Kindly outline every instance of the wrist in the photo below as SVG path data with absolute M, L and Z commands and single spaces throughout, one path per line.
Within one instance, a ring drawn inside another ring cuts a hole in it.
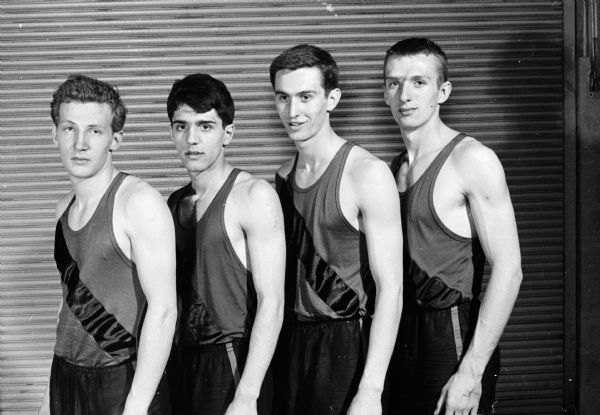
M 381 397 L 383 390 L 383 385 L 379 385 L 373 382 L 369 382 L 361 381 L 359 385 L 357 393 L 364 394 L 372 397 L 377 398 Z
M 249 388 L 244 385 L 240 383 L 238 386 L 234 395 L 234 399 L 241 402 L 251 402 L 257 400 L 259 394 L 259 390 L 254 390 L 257 388 Z
M 477 359 L 466 355 L 462 361 L 458 369 L 458 372 L 464 375 L 472 377 L 480 380 L 482 377 L 485 370 L 487 364 L 486 360 L 481 358 Z

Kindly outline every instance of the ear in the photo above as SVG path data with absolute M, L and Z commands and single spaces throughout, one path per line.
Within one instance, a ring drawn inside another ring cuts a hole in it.
M 226 146 L 230 144 L 233 138 L 235 130 L 235 126 L 234 124 L 230 124 L 224 127 L 224 138 L 223 145 Z
M 327 112 L 331 112 L 334 108 L 335 109 L 339 102 L 341 98 L 341 91 L 339 88 L 335 88 L 330 91 L 327 98 Z
M 120 131 L 118 132 L 114 132 L 111 144 L 109 148 L 110 151 L 114 151 L 118 149 L 120 146 L 122 142 L 123 138 L 123 133 L 124 132 Z
M 52 137 L 52 140 L 55 145 L 58 145 L 57 134 L 57 127 L 54 125 L 52 125 L 51 133 Z
M 388 106 L 390 105 L 388 97 L 387 90 L 385 82 L 384 83 L 383 90 L 384 96 L 384 100 L 386 105 Z
M 438 104 L 441 104 L 447 101 L 450 96 L 452 89 L 452 85 L 450 81 L 446 81 L 440 86 L 439 91 L 438 100 Z

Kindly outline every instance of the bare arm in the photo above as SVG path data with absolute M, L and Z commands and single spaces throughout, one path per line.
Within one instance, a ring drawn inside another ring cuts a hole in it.
M 124 414 L 146 414 L 161 378 L 170 352 L 176 319 L 175 268 L 175 252 L 174 229 L 170 212 L 159 194 L 145 183 L 138 183 L 136 191 L 124 201 L 124 218 L 127 224 L 127 232 L 131 245 L 131 256 L 136 265 L 139 280 L 147 301 L 147 309 L 139 341 L 137 366 L 125 407 Z
M 58 221 L 64 212 L 67 207 L 73 196 L 73 192 L 69 192 L 68 194 L 61 199 L 58 203 L 56 208 L 55 215 L 56 221 Z M 49 378 L 48 380 L 43 399 L 40 408 L 38 412 L 39 415 L 45 415 L 50 414 L 50 391 Z M 63 304 L 61 297 L 57 313 L 57 322 L 61 311 Z
M 366 238 L 370 267 L 376 287 L 375 308 L 371 326 L 368 351 L 364 370 L 357 393 L 347 414 L 357 415 L 381 413 L 381 395 L 387 370 L 396 339 L 402 307 L 402 274 L 403 270 L 402 233 L 398 192 L 392 174 L 382 161 L 368 159 L 361 168 L 357 169 L 353 183 L 362 218 L 363 227 Z
M 477 233 L 487 258 L 491 266 L 491 276 L 482 303 L 473 338 L 456 374 L 452 377 L 446 386 L 438 403 L 437 412 L 446 399 L 446 414 L 476 412 L 481 391 L 481 380 L 487 364 L 497 345 L 508 320 L 517 297 L 522 277 L 520 251 L 515 217 L 503 169 L 496 155 L 490 150 L 478 144 L 459 158 L 461 177 L 465 184 L 465 193 L 472 211 Z
M 243 204 L 241 225 L 246 237 L 250 268 L 257 296 L 257 310 L 251 333 L 247 360 L 233 401 L 227 411 L 227 415 L 240 414 L 256 414 L 256 403 L 264 377 L 273 355 L 283 320 L 283 309 L 285 258 L 285 239 L 283 227 L 283 218 L 278 197 L 272 187 L 265 181 L 254 181 L 249 187 L 247 194 L 247 201 Z
M 38 415 L 49 415 L 50 413 L 50 379 L 48 379 L 46 386 L 45 392 L 40 408 L 38 412 Z M 61 314 L 60 313 L 62 308 L 62 300 L 61 302 L 58 309 L 57 316 Z

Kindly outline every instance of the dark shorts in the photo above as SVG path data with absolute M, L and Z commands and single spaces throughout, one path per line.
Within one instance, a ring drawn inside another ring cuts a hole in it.
M 50 410 L 52 415 L 121 415 L 123 411 L 133 378 L 135 369 L 132 363 L 126 363 L 115 366 L 105 367 L 85 367 L 72 364 L 60 357 L 54 356 L 51 369 L 50 384 Z M 168 388 L 165 379 L 163 377 L 148 411 L 148 415 L 171 415 Z
M 184 347 L 174 346 L 171 355 L 167 368 L 167 375 L 169 382 L 174 415 L 222 415 L 234 398 L 234 394 L 245 364 L 248 348 L 248 341 L 193 347 Z M 260 395 L 257 401 L 257 410 L 259 415 L 270 415 L 271 411 L 273 395 L 272 390 L 273 386 L 270 371 L 268 371 L 263 382 Z
M 274 373 L 276 389 L 275 413 L 283 415 L 330 415 L 345 414 L 356 392 L 362 375 L 367 346 L 368 327 L 363 330 L 359 319 L 337 322 L 297 322 L 284 324 L 274 362 Z
M 388 373 L 390 392 L 390 404 L 391 414 L 431 415 L 436 407 L 442 388 L 457 369 L 460 361 L 467 349 L 477 321 L 479 302 L 474 301 L 443 310 L 404 310 L 396 347 Z M 479 405 L 478 414 L 492 414 L 495 398 L 495 388 L 500 366 L 500 351 L 496 349 L 487 366 L 482 379 L 482 394 Z

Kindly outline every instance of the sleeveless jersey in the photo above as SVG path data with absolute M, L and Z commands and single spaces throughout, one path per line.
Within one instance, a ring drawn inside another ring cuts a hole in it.
M 63 293 L 63 302 L 58 321 L 55 354 L 77 365 L 91 367 L 110 366 L 135 360 L 137 336 L 145 311 L 146 301 L 138 279 L 135 265 L 118 246 L 113 229 L 113 211 L 115 195 L 127 174 L 119 173 L 104 194 L 90 220 L 77 232 L 69 227 L 68 216 L 74 197 L 56 225 L 54 257 L 60 274 Z
M 292 170 L 286 178 L 276 175 L 276 183 L 283 210 L 287 245 L 286 284 L 286 315 L 301 320 L 332 320 L 349 319 L 369 316 L 373 313 L 375 288 L 369 266 L 365 235 L 357 230 L 344 218 L 339 202 L 339 189 L 343 170 L 349 153 L 354 145 L 347 141 L 340 148 L 320 178 L 308 188 L 301 188 L 296 185 L 295 178 L 297 155 Z
M 448 143 L 434 159 L 419 179 L 404 192 L 400 194 L 402 219 L 404 230 L 405 268 L 405 300 L 410 298 L 415 299 L 420 307 L 435 309 L 444 309 L 468 301 L 480 294 L 485 258 L 478 238 L 463 237 L 453 232 L 444 225 L 435 210 L 433 202 L 433 190 L 440 170 L 454 148 L 466 135 L 460 133 Z M 396 176 L 405 153 L 392 160 L 392 171 Z
M 178 344 L 184 346 L 194 346 L 225 343 L 248 337 L 253 322 L 256 309 L 256 296 L 251 273 L 240 261 L 227 234 L 224 219 L 225 204 L 240 170 L 234 168 L 200 220 L 185 224 L 180 211 L 180 203 L 183 198 L 194 193 L 191 183 L 173 193 L 168 202 L 175 222 L 177 253 L 177 276 L 181 310 L 178 331 Z

